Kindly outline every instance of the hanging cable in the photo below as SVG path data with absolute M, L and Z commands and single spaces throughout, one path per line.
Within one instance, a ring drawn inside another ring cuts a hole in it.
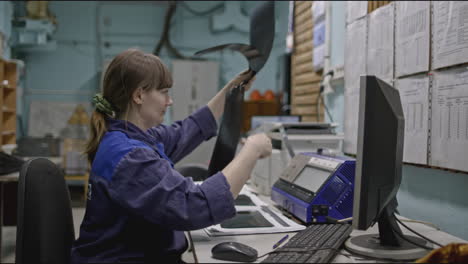
M 224 3 L 219 4 L 205 11 L 197 11 L 191 8 L 186 2 L 187 1 L 182 1 L 180 2 L 184 8 L 194 15 L 199 16 L 205 16 L 217 10 L 222 8 L 224 5 Z
M 443 245 L 435 241 L 430 239 L 419 233 L 410 228 L 400 220 L 394 215 L 395 218 L 398 223 L 399 223 L 407 229 L 413 233 L 426 240 L 440 247 L 443 247 Z
M 158 56 L 163 45 L 164 45 L 166 36 L 169 29 L 170 20 L 174 11 L 175 11 L 175 4 L 174 4 L 171 2 L 169 2 L 169 5 L 166 11 L 164 23 L 163 31 L 160 39 L 158 43 L 153 52 L 154 54 Z
M 190 231 L 187 231 L 189 239 L 189 241 L 191 248 L 194 259 L 194 262 L 198 264 L 199 262 L 198 263 L 198 258 L 196 252 L 195 247 Z
M 159 56 L 161 50 L 164 45 L 166 45 L 169 51 L 177 57 L 177 58 L 182 59 L 192 59 L 191 57 L 187 57 L 181 54 L 172 44 L 169 37 L 170 25 L 171 20 L 176 10 L 177 6 L 177 2 L 175 1 L 170 1 L 169 4 L 168 8 L 166 12 L 163 30 L 162 36 L 161 37 L 153 52 L 156 56 Z
M 327 114 L 330 119 L 330 120 L 333 124 L 333 118 L 326 104 L 323 96 L 324 86 L 323 82 L 328 75 L 330 75 L 332 78 L 334 74 L 334 72 L 332 71 L 328 71 L 324 76 L 321 82 L 320 83 L 320 87 L 316 105 L 317 105 L 317 121 L 321 120 L 320 119 L 320 102 L 322 101 Z
M 332 116 L 324 100 L 323 94 L 319 94 L 319 99 L 320 101 L 320 98 L 323 103 L 323 105 L 329 118 L 330 118 L 331 123 L 335 122 L 334 121 Z
M 410 223 L 417 223 L 426 225 L 432 227 L 437 230 L 442 230 L 438 226 L 432 223 L 418 220 L 406 219 L 402 219 L 399 221 Z
M 393 227 L 391 227 L 393 231 L 394 231 L 397 236 L 409 243 L 421 248 L 428 250 L 432 250 L 434 249 L 427 246 L 423 245 L 422 245 L 411 240 L 404 235 L 405 234 L 399 233 L 400 232 L 394 230 Z

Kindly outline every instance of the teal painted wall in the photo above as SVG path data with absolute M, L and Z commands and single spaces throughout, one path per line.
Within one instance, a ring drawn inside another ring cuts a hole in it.
M 468 175 L 464 173 L 455 173 L 442 170 L 418 167 L 406 164 L 403 168 L 403 179 L 397 196 L 399 204 L 400 213 L 404 216 L 411 218 L 430 222 L 435 224 L 445 231 L 455 236 L 468 240 L 468 230 L 466 227 L 466 219 L 468 219 L 468 201 L 466 193 L 468 186 Z
M 167 6 L 166 2 L 148 1 L 73 1 L 67 2 L 51 1 L 49 7 L 52 13 L 56 15 L 58 22 L 57 30 L 53 38 L 57 40 L 57 48 L 52 51 L 33 52 L 20 54 L 26 63 L 24 107 L 23 125 L 27 130 L 29 107 L 30 102 L 36 100 L 70 102 L 89 102 L 98 89 L 103 63 L 121 51 L 130 47 L 138 47 L 147 52 L 152 52 L 161 35 Z M 218 9 L 209 15 L 197 16 L 190 12 L 179 2 L 171 24 L 170 36 L 172 44 L 185 56 L 190 56 L 199 50 L 224 43 L 249 43 L 248 26 L 244 32 L 235 28 L 224 32 L 216 31 L 211 16 L 224 14 L 224 8 Z M 258 75 L 252 89 L 257 89 L 263 92 L 268 89 L 277 90 L 276 72 L 278 57 L 285 51 L 285 37 L 287 28 L 288 2 L 276 2 L 276 37 L 269 61 Z M 220 63 L 220 86 L 224 84 L 248 66 L 247 62 L 240 54 L 229 51 L 225 51 L 205 56 Z M 220 1 L 184 1 L 191 9 L 201 12 L 224 3 Z M 248 19 L 248 13 L 261 2 L 249 1 L 237 1 L 228 4 L 238 5 L 244 17 L 237 20 Z M 164 47 L 160 55 L 161 59 L 170 67 L 173 58 Z M 229 20 L 232 16 L 227 15 L 225 19 Z
M 464 173 L 455 173 L 442 170 L 414 166 L 412 165 L 404 165 L 403 169 L 402 182 L 397 197 L 399 204 L 398 210 L 402 215 L 412 219 L 416 219 L 430 222 L 435 224 L 445 231 L 451 234 L 462 238 L 468 241 L 468 229 L 465 228 L 465 222 L 468 217 L 468 202 L 466 191 L 468 188 L 468 174 Z M 332 1 L 331 52 L 331 62 L 332 66 L 337 66 L 344 63 L 345 27 L 345 13 L 346 3 L 342 1 Z M 343 132 L 344 104 L 344 82 L 338 82 L 334 87 L 335 92 L 326 96 L 325 101 L 331 112 L 335 122 L 339 122 L 340 127 Z
M 3 52 L 2 57 L 6 59 L 10 59 L 11 57 L 11 51 L 9 43 L 9 39 L 11 35 L 11 31 L 12 27 L 11 24 L 11 20 L 13 16 L 13 6 L 11 2 L 9 1 L 0 1 L 0 31 L 4 37 L 3 41 L 0 45 L 3 45 Z

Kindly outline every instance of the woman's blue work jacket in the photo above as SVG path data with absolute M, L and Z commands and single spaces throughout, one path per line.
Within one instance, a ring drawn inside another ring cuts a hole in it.
M 143 263 L 176 262 L 187 248 L 187 243 L 183 231 L 201 229 L 221 222 L 235 215 L 235 207 L 229 184 L 221 171 L 199 184 L 195 184 L 192 179 L 181 175 L 174 169 L 171 161 L 176 162 L 180 160 L 196 148 L 200 143 L 216 135 L 217 124 L 209 108 L 205 106 L 184 120 L 176 122 L 170 126 L 162 125 L 152 128 L 145 132 L 131 123 L 120 120 L 108 119 L 108 132 L 103 136 L 91 168 L 88 197 L 84 219 L 80 227 L 79 238 L 74 242 L 71 254 L 72 263 L 102 262 L 113 263 L 122 262 Z

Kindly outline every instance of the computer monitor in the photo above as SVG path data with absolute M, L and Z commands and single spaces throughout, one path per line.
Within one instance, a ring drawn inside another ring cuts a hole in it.
M 403 235 L 394 215 L 397 207 L 397 201 L 396 197 L 402 178 L 402 164 L 404 137 L 404 115 L 398 90 L 374 76 L 361 76 L 360 83 L 360 93 L 356 167 L 353 212 L 353 228 L 361 230 L 366 230 L 377 222 L 379 233 L 350 237 L 344 245 L 351 251 L 366 256 L 391 259 L 410 260 L 419 258 L 427 254 L 427 250 L 415 244 L 430 247 L 426 241 L 417 237 Z

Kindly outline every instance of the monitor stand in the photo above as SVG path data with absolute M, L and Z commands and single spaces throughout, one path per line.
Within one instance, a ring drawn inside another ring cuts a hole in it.
M 414 236 L 407 235 L 403 235 L 401 230 L 396 221 L 392 210 L 387 207 L 384 210 L 378 220 L 379 234 L 369 234 L 353 236 L 348 239 L 345 243 L 345 247 L 350 251 L 359 255 L 366 257 L 383 259 L 402 260 L 414 260 L 423 257 L 429 253 L 429 250 L 420 247 L 401 239 L 401 236 L 420 245 L 432 248 L 432 245 L 424 239 Z

